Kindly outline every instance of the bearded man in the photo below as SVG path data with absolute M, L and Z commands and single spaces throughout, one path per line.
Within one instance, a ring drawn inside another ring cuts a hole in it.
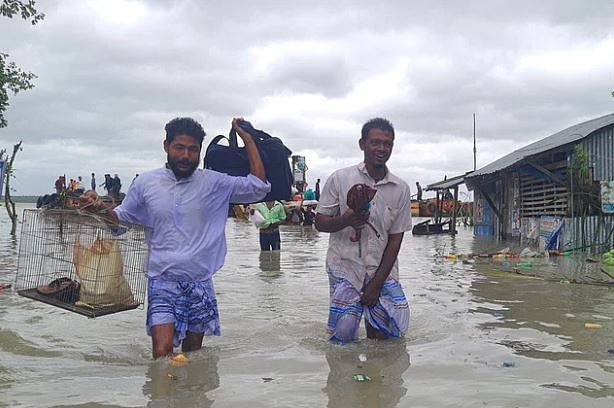
M 243 140 L 250 164 L 250 174 L 245 177 L 235 177 L 205 169 L 197 169 L 201 159 L 201 149 L 205 133 L 201 125 L 192 118 L 175 118 L 165 126 L 166 136 L 163 146 L 168 158 L 164 167 L 142 173 L 132 183 L 121 205 L 112 210 L 105 208 L 102 202 L 89 195 L 82 197 L 82 207 L 106 217 L 113 223 L 121 221 L 145 226 L 148 230 L 147 239 L 149 248 L 148 281 L 147 332 L 152 338 L 152 350 L 154 358 L 164 357 L 173 353 L 174 347 L 181 347 L 184 352 L 201 349 L 204 335 L 220 335 L 220 324 L 216 298 L 212 277 L 223 266 L 226 253 L 225 228 L 229 203 L 247 203 L 259 201 L 270 191 L 270 184 L 266 181 L 265 170 L 256 146 L 251 136 L 238 125 L 242 119 L 232 119 L 232 127 Z

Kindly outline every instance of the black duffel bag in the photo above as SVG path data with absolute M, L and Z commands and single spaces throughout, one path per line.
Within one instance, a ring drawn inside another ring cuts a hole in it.
M 291 198 L 292 174 L 289 162 L 289 158 L 292 153 L 282 142 L 279 138 L 274 137 L 263 131 L 256 129 L 247 121 L 240 121 L 239 126 L 250 134 L 257 146 L 266 171 L 266 177 L 271 185 L 271 190 L 262 201 L 277 200 L 287 200 Z M 213 170 L 233 176 L 247 176 L 250 172 L 250 167 L 245 147 L 238 147 L 236 130 L 232 129 L 228 138 L 222 135 L 216 136 L 209 144 L 206 150 L 204 161 L 204 168 Z M 218 143 L 224 139 L 228 140 L 228 146 Z

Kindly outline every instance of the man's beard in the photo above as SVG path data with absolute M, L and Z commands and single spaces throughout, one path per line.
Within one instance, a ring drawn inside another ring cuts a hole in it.
M 168 166 L 173 172 L 176 178 L 179 179 L 186 178 L 192 175 L 198 166 L 199 162 L 192 162 L 188 160 L 174 160 L 169 156 L 167 156 L 167 160 Z M 190 167 L 186 170 L 179 169 L 178 166 L 179 164 L 184 165 L 189 165 Z

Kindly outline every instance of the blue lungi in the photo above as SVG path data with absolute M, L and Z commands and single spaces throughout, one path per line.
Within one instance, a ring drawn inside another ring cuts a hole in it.
M 208 336 L 213 335 L 220 336 L 220 324 L 216 298 L 212 279 L 199 282 L 186 282 L 168 281 L 158 278 L 149 278 L 148 284 L 147 332 L 151 337 L 151 327 L 157 325 L 171 323 L 175 323 L 173 342 L 175 347 L 179 346 L 185 337 L 187 332 L 202 333 Z
M 360 292 L 353 287 L 347 280 L 335 276 L 333 272 L 329 272 L 330 303 L 328 325 L 328 330 L 331 340 L 344 343 L 357 340 L 360 321 L 364 312 L 366 322 L 388 337 L 400 337 L 405 334 L 409 326 L 410 310 L 406 297 L 399 282 L 392 280 L 387 280 L 382 288 L 378 302 L 373 306 L 366 306 L 360 303 Z

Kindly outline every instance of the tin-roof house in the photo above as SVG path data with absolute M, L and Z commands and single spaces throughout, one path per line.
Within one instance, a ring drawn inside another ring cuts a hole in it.
M 594 249 L 611 248 L 614 238 L 614 114 L 610 114 L 577 124 L 515 151 L 465 176 L 465 182 L 468 188 L 474 191 L 474 231 L 475 235 L 492 236 L 507 239 L 512 238 L 531 241 L 544 249 Z

